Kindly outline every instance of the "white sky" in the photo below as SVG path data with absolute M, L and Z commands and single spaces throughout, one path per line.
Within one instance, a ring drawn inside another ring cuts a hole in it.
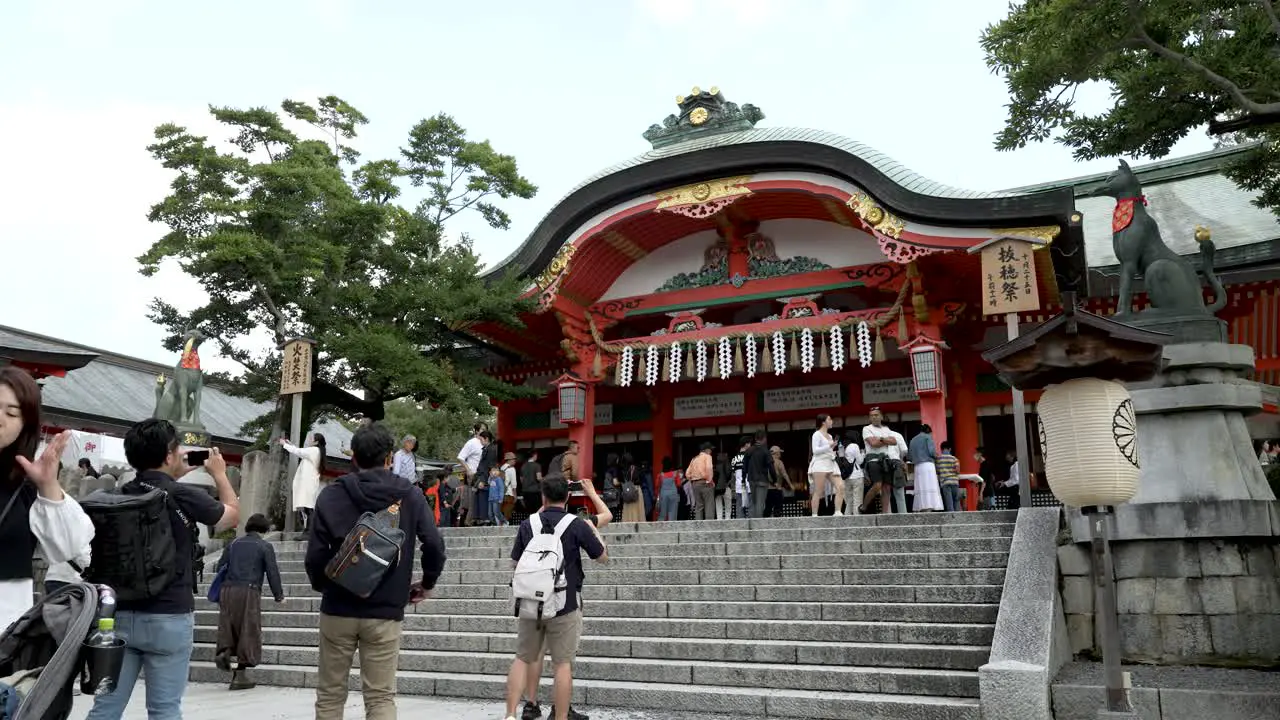
M 371 118 L 357 145 L 367 159 L 396 155 L 413 122 L 441 111 L 450 112 L 477 139 L 489 139 L 499 151 L 515 155 L 524 174 L 541 188 L 536 199 L 504 205 L 514 220 L 511 231 L 492 231 L 475 219 L 450 228 L 471 233 L 486 264 L 507 256 L 566 192 L 598 169 L 649 149 L 640 133 L 675 110 L 674 98 L 695 86 L 718 86 L 731 102 L 756 104 L 767 114 L 760 126 L 799 126 L 833 131 L 873 145 L 929 178 L 964 188 L 995 189 L 1069 177 L 1114 167 L 1114 160 L 1075 164 L 1066 148 L 1050 144 L 997 154 L 991 140 L 1002 125 L 1006 95 L 1002 80 L 987 72 L 978 43 L 980 31 L 1006 14 L 1007 0 L 581 0 L 359 3 L 354 0 L 228 0 L 218 3 L 177 3 L 154 0 L 66 0 L 54 3 L 6 3 L 0 14 L 0 136 L 6 145 L 0 183 L 0 239 L 8 269 L 0 286 L 0 323 L 166 363 L 175 359 L 159 346 L 163 331 L 145 318 L 146 303 L 159 294 L 188 309 L 201 303 L 201 289 L 172 266 L 151 279 L 139 276 L 135 260 L 165 229 L 146 222 L 147 209 L 165 196 L 170 177 L 145 151 L 155 125 L 171 121 L 224 138 L 208 119 L 207 105 L 279 107 L 280 101 L 338 94 Z M 1179 144 L 1175 156 L 1206 150 L 1212 142 L 1198 133 Z M 207 368 L 235 369 L 208 347 Z M 1085 99 L 1096 108 L 1108 98 L 1098 89 Z

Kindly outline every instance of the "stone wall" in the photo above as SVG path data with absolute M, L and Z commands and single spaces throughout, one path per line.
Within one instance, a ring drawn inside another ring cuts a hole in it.
M 1225 540 L 1156 540 L 1113 543 L 1122 648 L 1126 662 L 1142 663 L 1280 667 L 1280 545 L 1275 537 Z M 1060 587 L 1073 654 L 1099 655 L 1094 619 L 1095 592 L 1091 578 L 1091 557 L 1088 543 L 1059 546 Z

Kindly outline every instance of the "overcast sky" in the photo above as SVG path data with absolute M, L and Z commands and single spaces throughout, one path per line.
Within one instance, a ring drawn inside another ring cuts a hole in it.
M 171 266 L 152 279 L 139 276 L 135 260 L 165 229 L 146 222 L 148 207 L 165 196 L 170 177 L 144 150 L 157 123 L 174 122 L 223 138 L 207 117 L 207 105 L 279 107 L 280 100 L 337 94 L 371 119 L 356 144 L 367 159 L 395 155 L 413 122 L 441 111 L 452 113 L 474 139 L 489 139 L 498 150 L 515 155 L 524 174 L 541 188 L 535 199 L 506 205 L 514 221 L 509 232 L 492 231 L 472 220 L 450 228 L 472 233 L 484 262 L 493 264 L 509 254 L 568 190 L 599 169 L 649 149 L 640 133 L 675 110 L 674 98 L 696 86 L 718 86 L 730 101 L 759 105 L 768 125 L 830 130 L 875 146 L 927 177 L 960 187 L 995 190 L 1109 169 L 1114 161 L 1075 164 L 1066 148 L 1050 144 L 997 154 L 991 143 L 1004 118 L 1005 85 L 985 67 L 978 41 L 982 28 L 1006 15 L 1007 0 L 569 0 L 440 2 L 327 0 L 224 0 L 218 3 L 179 3 L 154 0 L 65 0 L 58 2 L 5 3 L 0 13 L 0 132 L 5 146 L 0 177 L 0 237 L 5 253 L 5 281 L 0 284 L 0 323 L 165 363 L 175 359 L 160 347 L 162 331 L 145 318 L 146 304 L 159 294 L 188 309 L 201 303 L 200 288 Z M 1179 144 L 1175 156 L 1210 149 L 1210 141 L 1198 133 Z M 233 369 L 208 348 L 206 367 Z M 1104 89 L 1085 98 L 1095 106 L 1107 101 Z

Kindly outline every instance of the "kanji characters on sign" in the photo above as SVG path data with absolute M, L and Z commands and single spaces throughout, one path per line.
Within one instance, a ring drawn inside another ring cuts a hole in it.
M 1029 243 L 1010 239 L 988 246 L 981 251 L 982 269 L 984 280 L 983 304 L 984 315 L 1013 313 L 1040 309 L 1036 276 L 1034 272 L 1033 246 Z
M 285 395 L 308 392 L 311 388 L 312 362 L 312 346 L 310 342 L 305 340 L 295 340 L 288 343 L 283 350 L 280 394 Z

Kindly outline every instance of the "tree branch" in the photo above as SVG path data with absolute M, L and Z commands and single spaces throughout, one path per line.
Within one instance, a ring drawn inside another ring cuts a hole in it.
M 264 286 L 261 282 L 255 281 L 254 284 L 256 289 L 266 305 L 268 311 L 276 320 L 276 324 L 273 330 L 274 337 L 278 346 L 283 346 L 287 339 L 287 322 L 285 316 L 278 308 L 271 298 Z
M 1280 16 L 1278 16 L 1273 3 L 1269 0 L 1255 0 L 1255 2 L 1267 16 L 1270 22 L 1273 33 L 1280 37 Z
M 1223 91 L 1248 115 L 1280 114 L 1280 103 L 1259 103 L 1248 97 L 1238 85 L 1192 58 L 1162 45 L 1154 40 L 1145 30 L 1141 16 L 1140 0 L 1128 0 L 1129 13 L 1132 21 L 1134 39 L 1160 57 L 1177 64 Z

